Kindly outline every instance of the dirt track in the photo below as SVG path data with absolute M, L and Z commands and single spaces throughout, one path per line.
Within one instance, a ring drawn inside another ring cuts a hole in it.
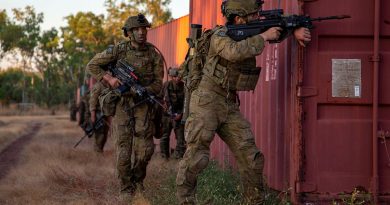
M 25 134 L 21 136 L 16 140 L 9 145 L 0 152 L 0 180 L 7 175 L 12 168 L 13 167 L 17 165 L 19 157 L 20 154 L 26 144 L 29 143 L 33 136 L 39 131 L 41 127 L 41 123 L 32 123 L 28 126 L 27 130 L 28 128 L 27 134 Z

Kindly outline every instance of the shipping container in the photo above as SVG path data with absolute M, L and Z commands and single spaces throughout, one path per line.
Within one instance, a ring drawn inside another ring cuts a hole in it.
M 240 93 L 241 111 L 251 123 L 257 144 L 265 156 L 265 166 L 264 170 L 267 182 L 270 187 L 282 191 L 290 191 L 292 202 L 306 204 L 328 204 L 341 197 L 340 193 L 351 193 L 356 188 L 371 195 L 371 201 L 376 204 L 389 204 L 390 186 L 390 107 L 390 94 L 387 90 L 390 86 L 390 76 L 390 53 L 390 1 L 381 0 L 370 1 L 360 0 L 297 1 L 266 0 L 263 9 L 283 8 L 286 14 L 306 14 L 314 17 L 346 14 L 353 17 L 349 19 L 325 21 L 314 24 L 315 28 L 312 32 L 312 42 L 304 49 L 297 45 L 294 39 L 290 38 L 279 44 L 269 44 L 257 59 L 258 65 L 262 67 L 261 76 L 255 92 Z M 220 12 L 221 0 L 191 0 L 190 5 L 190 23 L 202 24 L 204 28 L 211 28 L 218 24 L 223 24 L 224 20 Z M 224 143 L 217 136 L 212 145 L 211 155 L 214 159 L 234 165 L 234 159 Z
M 148 31 L 148 41 L 155 45 L 162 53 L 166 61 L 168 67 L 179 67 L 184 61 L 188 48 L 186 40 L 189 34 L 189 16 L 187 15 L 160 26 L 153 28 Z M 167 75 L 165 73 L 165 80 L 167 79 Z

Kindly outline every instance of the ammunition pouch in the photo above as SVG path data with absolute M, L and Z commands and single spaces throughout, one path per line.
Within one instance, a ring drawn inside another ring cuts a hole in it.
M 101 110 L 104 116 L 113 116 L 115 115 L 116 105 L 120 98 L 120 94 L 118 93 L 114 90 L 107 88 L 105 89 L 104 89 L 99 97 L 99 103 L 101 107 Z
M 216 83 L 222 86 L 222 88 L 237 91 L 249 91 L 255 89 L 260 75 L 261 68 L 259 67 L 252 66 L 249 64 L 245 64 L 241 65 L 233 64 L 228 63 L 228 61 L 222 58 L 221 58 L 218 63 L 214 66 L 205 70 L 209 77 Z

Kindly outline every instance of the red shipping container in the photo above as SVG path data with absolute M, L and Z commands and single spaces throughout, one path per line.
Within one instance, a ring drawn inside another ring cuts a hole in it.
M 273 188 L 280 190 L 291 190 L 293 203 L 331 203 L 341 192 L 352 192 L 356 186 L 372 194 L 374 203 L 389 203 L 390 183 L 390 167 L 389 151 L 385 148 L 390 146 L 390 112 L 389 108 L 390 92 L 386 92 L 390 82 L 385 80 L 390 77 L 389 65 L 390 33 L 390 12 L 385 13 L 390 7 L 390 1 L 380 1 L 348 0 L 341 2 L 335 0 L 323 1 L 284 1 L 268 0 L 263 9 L 283 8 L 286 14 L 299 13 L 309 14 L 314 17 L 345 14 L 352 15 L 351 19 L 315 23 L 316 27 L 312 32 L 312 41 L 306 49 L 299 48 L 293 39 L 289 39 L 280 44 L 268 45 L 261 56 L 257 58 L 258 65 L 263 68 L 258 87 L 253 93 L 241 93 L 241 110 L 252 124 L 252 129 L 256 137 L 256 143 L 265 155 L 265 173 L 268 184 Z M 190 7 L 190 23 L 202 24 L 206 28 L 211 28 L 218 24 L 224 24 L 220 9 L 221 0 L 192 0 Z M 212 157 L 222 162 L 227 161 L 234 164 L 233 158 L 224 143 L 217 138 L 212 145 Z

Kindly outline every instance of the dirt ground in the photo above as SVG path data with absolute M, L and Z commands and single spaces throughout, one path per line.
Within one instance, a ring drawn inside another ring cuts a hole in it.
M 113 146 L 113 139 L 109 138 L 103 154 L 98 154 L 93 151 L 93 139 L 86 139 L 74 150 L 73 145 L 79 140 L 83 133 L 76 123 L 69 121 L 68 115 L 56 115 L 52 116 L 0 116 L 0 204 L 121 204 L 118 198 L 118 181 L 115 176 L 115 162 Z M 176 172 L 177 160 L 166 161 L 160 158 L 156 152 L 149 166 L 145 185 L 146 191 L 137 194 L 132 204 L 157 204 L 155 195 L 165 191 L 164 185 L 172 182 Z M 174 196 L 174 192 L 169 195 Z

